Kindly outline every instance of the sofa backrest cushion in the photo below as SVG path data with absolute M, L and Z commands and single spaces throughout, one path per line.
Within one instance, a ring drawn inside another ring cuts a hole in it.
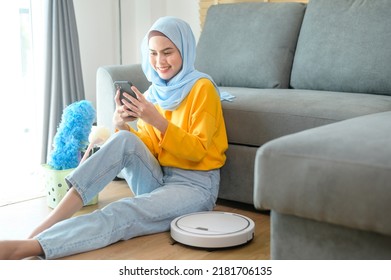
M 391 0 L 311 0 L 308 4 L 301 29 L 294 60 L 291 78 L 291 84 L 292 88 L 336 91 L 381 94 L 391 94 Z
M 299 31 L 305 11 L 305 5 L 298 3 L 241 3 L 239 4 L 223 4 L 211 6 L 208 11 L 204 27 L 198 42 L 197 48 L 196 69 L 212 76 L 216 83 L 220 86 L 261 88 L 285 88 L 289 86 L 290 74 Z

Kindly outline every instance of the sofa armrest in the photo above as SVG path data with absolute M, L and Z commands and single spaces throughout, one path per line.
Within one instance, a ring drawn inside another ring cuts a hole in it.
M 114 81 L 121 80 L 126 80 L 132 82 L 141 92 L 145 92 L 148 88 L 150 84 L 146 78 L 143 72 L 140 64 L 135 64 L 131 65 L 118 65 L 102 66 L 97 69 L 96 85 L 97 91 L 96 90 L 97 114 L 97 124 L 100 126 L 104 126 L 108 128 L 110 132 L 114 132 L 114 127 L 112 122 L 112 118 L 115 108 L 114 96 L 115 92 Z

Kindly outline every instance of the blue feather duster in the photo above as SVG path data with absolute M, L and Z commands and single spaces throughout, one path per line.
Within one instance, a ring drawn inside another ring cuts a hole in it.
M 63 170 L 77 167 L 79 163 L 80 153 L 88 144 L 88 137 L 91 131 L 91 129 L 96 117 L 96 112 L 90 101 L 82 100 L 71 104 L 64 109 L 60 123 L 53 141 L 53 149 L 49 156 L 48 163 L 49 166 L 56 170 Z

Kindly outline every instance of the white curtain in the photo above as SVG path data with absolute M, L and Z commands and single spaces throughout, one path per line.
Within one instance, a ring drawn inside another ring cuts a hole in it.
M 0 125 L 2 132 L 0 139 L 0 145 L 2 149 L 2 154 L 0 161 L 3 167 L 0 172 L 2 176 L 4 183 L 0 185 L 0 206 L 16 201 L 30 198 L 41 194 L 41 189 L 39 185 L 34 183 L 39 179 L 37 175 L 41 157 L 41 139 L 42 131 L 40 130 L 42 121 L 42 96 L 36 85 L 42 84 L 42 76 L 38 66 L 41 62 L 40 58 L 35 56 L 39 48 L 35 48 L 35 44 L 40 42 L 39 31 L 33 39 L 35 28 L 40 29 L 39 20 L 32 27 L 31 7 L 29 1 L 0 1 L 0 36 L 1 40 L 0 53 Z M 37 19 L 39 18 L 39 5 L 36 5 Z M 36 4 L 40 1 L 30 1 Z
M 0 57 L 1 64 L 0 71 L 0 112 L 1 116 L 0 121 L 1 127 L 6 131 L 22 119 L 18 114 L 14 114 L 15 107 L 10 103 L 13 99 L 15 105 L 22 103 L 16 100 L 18 90 L 20 90 L 21 64 L 20 38 L 19 11 L 19 6 L 17 1 L 3 1 L 5 2 L 0 4 L 0 34 L 1 38 Z M 14 124 L 9 120 L 14 119 Z M 9 139 L 1 139 L 5 141 Z

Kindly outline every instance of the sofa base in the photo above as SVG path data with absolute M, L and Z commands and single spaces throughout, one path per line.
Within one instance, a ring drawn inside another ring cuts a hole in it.
M 235 201 L 248 204 L 253 204 L 254 172 L 248 172 L 254 170 L 255 157 L 258 147 L 254 147 L 241 145 L 229 144 L 229 147 L 226 153 L 227 159 L 225 164 L 221 170 L 221 178 L 219 196 L 222 199 Z
M 316 259 L 321 260 L 355 260 L 362 259 L 366 260 L 375 259 L 391 259 L 391 237 L 375 233 L 352 229 L 340 226 L 315 221 L 290 215 L 281 214 L 271 210 L 271 259 L 300 260 Z

